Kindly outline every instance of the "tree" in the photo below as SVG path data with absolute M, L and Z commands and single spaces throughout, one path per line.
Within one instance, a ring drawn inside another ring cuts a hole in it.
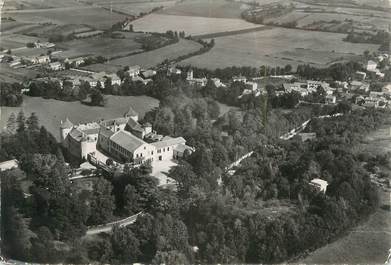
M 17 132 L 23 132 L 25 129 L 25 118 L 23 110 L 20 110 L 17 116 Z
M 91 97 L 91 105 L 98 106 L 104 106 L 105 104 L 105 100 L 101 92 L 98 88 L 98 85 L 97 85 L 95 89 L 92 89 L 90 97 Z M 100 84 L 99 82 L 97 83 Z
M 133 186 L 129 184 L 128 184 L 125 189 L 123 195 L 124 199 L 124 209 L 127 215 L 130 215 L 135 214 L 142 210 L 139 203 L 140 197 L 140 196 L 137 192 L 136 188 Z
M 122 263 L 131 263 L 138 262 L 141 254 L 139 247 L 141 246 L 139 240 L 130 229 L 124 228 L 114 227 L 112 236 L 111 237 L 111 243 L 113 250 L 113 256 L 117 259 Z
M 11 256 L 22 260 L 28 257 L 29 252 L 31 247 L 30 236 L 31 238 L 31 231 L 29 231 L 27 223 L 23 217 L 16 208 L 12 207 L 4 210 L 2 217 L 2 221 L 4 222 L 3 226 L 5 229 L 3 232 L 3 238 L 6 243 L 6 253 Z
M 92 225 L 103 224 L 109 221 L 113 218 L 113 211 L 115 207 L 114 198 L 112 194 L 112 187 L 110 182 L 109 182 L 102 177 L 98 179 L 94 185 L 94 189 L 90 200 L 91 202 L 90 206 L 91 208 L 91 214 L 87 222 Z
M 157 251 L 157 252 L 153 260 L 152 259 L 152 264 L 189 264 L 189 262 L 185 255 L 182 253 L 176 250 L 170 250 L 172 251 L 167 251 L 161 252 L 163 251 Z
M 14 134 L 16 131 L 16 117 L 14 113 L 12 112 L 9 117 L 7 123 L 7 131 L 12 134 Z
M 33 112 L 27 120 L 26 122 L 28 130 L 31 132 L 34 132 L 39 131 L 39 123 L 38 118 L 35 112 Z

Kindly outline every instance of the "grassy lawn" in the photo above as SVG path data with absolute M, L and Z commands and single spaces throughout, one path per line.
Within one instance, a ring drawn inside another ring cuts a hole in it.
M 12 112 L 16 114 L 22 109 L 27 117 L 30 113 L 35 112 L 39 118 L 41 124 L 59 140 L 59 129 L 60 121 L 65 119 L 67 117 L 74 123 L 92 121 L 100 119 L 105 119 L 121 117 L 127 112 L 130 106 L 139 113 L 142 118 L 144 114 L 151 109 L 158 106 L 159 101 L 150 97 L 144 96 L 135 97 L 129 96 L 107 96 L 107 103 L 105 107 L 93 107 L 84 105 L 79 102 L 67 102 L 50 99 L 45 99 L 38 97 L 29 97 L 25 96 L 23 104 L 21 108 L 3 107 L 1 109 L 0 129 L 3 129 L 7 122 L 9 116 Z

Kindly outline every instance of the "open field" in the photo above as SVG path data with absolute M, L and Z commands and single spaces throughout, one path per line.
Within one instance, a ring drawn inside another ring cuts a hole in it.
M 164 15 L 160 14 L 151 14 L 132 22 L 135 31 L 152 32 L 158 32 L 162 33 L 168 30 L 179 31 L 184 31 L 188 35 L 198 35 L 237 30 L 259 27 L 259 26 L 240 19 L 224 18 L 210 18 L 190 16 Z
M 38 0 L 8 0 L 4 1 L 3 11 L 13 10 L 26 9 L 43 9 L 52 8 L 63 7 L 76 6 L 81 5 L 78 1 L 74 1 L 54 0 L 44 0 L 46 1 Z
M 299 64 L 308 63 L 317 67 L 322 67 L 334 62 L 354 57 L 363 54 L 364 50 L 374 51 L 378 49 L 379 45 L 365 44 L 354 44 L 342 41 L 346 34 L 318 32 L 279 28 L 275 28 L 267 30 L 244 34 L 228 36 L 215 39 L 215 46 L 208 53 L 192 57 L 180 63 L 183 65 L 192 65 L 211 69 L 222 68 L 230 66 L 252 66 L 257 67 L 261 65 L 278 66 L 282 66 L 289 64 L 296 66 Z
M 3 82 L 11 82 L 9 83 L 17 82 L 21 82 L 27 79 L 33 78 L 36 77 L 36 76 L 38 72 L 35 71 L 31 69 L 22 68 L 16 69 L 9 67 L 9 65 L 5 63 L 0 63 L 0 81 Z
M 176 15 L 185 16 L 197 16 L 201 17 L 224 18 L 241 18 L 241 12 L 249 7 L 248 5 L 232 1 L 220 0 L 188 0 L 175 4 L 174 6 L 168 7 L 162 10 L 158 11 L 159 14 Z
M 255 16 L 259 22 L 266 24 L 294 26 L 298 28 L 347 33 L 354 29 L 358 31 L 367 31 L 373 33 L 377 30 L 387 30 L 391 22 L 391 15 L 389 10 L 381 10 L 355 5 L 333 2 L 329 5 L 324 5 L 324 0 L 322 3 L 314 1 L 304 1 L 299 0 L 291 2 L 292 6 L 288 5 L 288 3 L 284 3 L 283 7 L 279 6 L 272 7 L 265 5 L 258 7 L 253 10 L 252 15 L 248 15 L 247 18 L 250 22 Z M 271 12 L 276 14 L 270 15 Z M 271 11 L 264 11 L 270 9 Z
M 45 39 L 34 37 L 18 34 L 3 34 L 5 35 L 1 35 L 0 42 L 0 47 L 4 47 L 2 48 L 7 49 L 26 48 L 26 43 L 33 43 L 39 40 L 39 41 L 43 41 Z
M 20 30 L 19 33 L 25 34 L 27 35 L 43 37 L 47 38 L 51 36 L 53 36 L 53 34 L 59 34 L 65 36 L 69 35 L 70 34 L 88 31 L 92 31 L 92 28 L 84 25 L 70 24 L 64 25 L 47 24 L 43 25 L 37 25 L 33 28 L 28 29 L 24 30 Z
M 93 107 L 84 105 L 79 102 L 67 102 L 50 99 L 45 99 L 38 97 L 29 97 L 25 96 L 22 107 L 1 107 L 0 129 L 4 129 L 9 116 L 13 111 L 16 115 L 22 108 L 26 116 L 31 114 L 30 113 L 35 112 L 39 118 L 41 124 L 59 140 L 59 123 L 67 117 L 74 123 L 91 121 L 101 119 L 101 118 L 106 119 L 118 117 L 122 117 L 128 110 L 130 105 L 142 118 L 145 113 L 153 108 L 158 106 L 159 101 L 153 98 L 145 96 L 134 97 L 130 96 L 107 96 L 107 103 L 105 107 Z
M 177 1 L 175 0 L 170 0 L 166 1 L 144 1 L 146 2 L 140 1 L 133 2 L 121 1 L 117 1 L 119 2 L 113 1 L 109 2 L 107 1 L 101 4 L 98 5 L 100 6 L 109 9 L 111 8 L 116 11 L 124 13 L 135 16 L 139 16 L 139 15 L 144 13 L 145 14 L 150 12 L 154 9 L 162 7 L 167 7 L 174 6 Z
M 123 39 L 115 39 L 107 37 L 96 37 L 84 39 L 77 39 L 69 41 L 63 42 L 57 44 L 57 48 L 65 50 L 57 55 L 58 57 L 67 58 L 73 58 L 73 57 L 90 55 L 91 56 L 103 56 L 107 58 L 110 58 L 114 56 L 123 56 L 127 55 L 132 52 L 141 51 L 141 44 L 134 39 L 141 36 L 145 34 L 139 33 L 132 33 L 127 35 L 127 37 Z
M 20 10 L 6 11 L 2 13 L 2 16 L 7 17 L 11 17 L 19 22 L 36 24 L 41 23 L 51 23 L 60 25 L 71 24 L 84 24 L 99 29 L 105 29 L 109 28 L 114 24 L 125 19 L 126 16 L 106 10 L 102 8 L 90 6 L 72 6 L 68 7 L 63 7 L 44 9 L 32 9 Z
M 200 49 L 202 45 L 196 42 L 190 40 L 182 39 L 177 43 L 170 45 L 154 50 L 134 55 L 112 60 L 105 64 L 96 64 L 84 67 L 86 69 L 93 71 L 106 71 L 113 72 L 126 66 L 138 65 L 142 67 L 147 68 L 153 67 L 161 63 L 166 59 L 170 60 L 178 57 L 184 55 L 194 52 Z

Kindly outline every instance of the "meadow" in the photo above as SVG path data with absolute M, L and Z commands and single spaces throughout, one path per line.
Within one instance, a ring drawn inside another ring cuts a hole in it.
M 191 16 L 166 15 L 154 13 L 136 20 L 132 23 L 135 31 L 152 32 L 158 32 L 162 33 L 169 30 L 178 31 L 184 31 L 188 35 L 200 35 L 220 32 L 231 31 L 253 28 L 260 26 L 245 21 L 241 19 L 233 18 L 211 18 Z
M 81 104 L 80 102 L 67 102 L 50 99 L 45 99 L 38 97 L 31 97 L 25 96 L 24 101 L 22 106 L 17 108 L 11 107 L 1 107 L 0 130 L 5 127 L 9 116 L 12 112 L 16 114 L 22 109 L 27 117 L 30 113 L 35 112 L 39 118 L 41 124 L 59 140 L 59 129 L 60 121 L 65 120 L 67 116 L 73 123 L 77 123 L 91 121 L 101 119 L 108 119 L 118 117 L 122 117 L 128 110 L 130 106 L 139 113 L 141 119 L 147 111 L 148 111 L 158 106 L 159 101 L 153 98 L 146 96 L 140 96 L 136 97 L 130 96 L 106 96 L 107 100 L 107 103 L 105 107 L 93 107 Z
M 134 39 L 141 36 L 145 34 L 139 33 L 126 34 L 126 38 L 122 39 L 121 38 L 117 39 L 106 37 L 101 36 L 84 39 L 77 39 L 69 41 L 63 42 L 57 44 L 57 48 L 65 50 L 58 55 L 58 56 L 62 58 L 71 58 L 79 56 L 84 56 L 88 55 L 93 56 L 103 56 L 109 58 L 116 56 L 123 56 L 127 55 L 132 52 L 141 51 L 141 44 Z
M 32 78 L 36 76 L 38 72 L 32 69 L 21 68 L 15 69 L 10 67 L 8 64 L 4 63 L 0 63 L 0 82 L 8 82 L 12 83 L 15 82 L 22 82 L 27 79 Z
M 164 1 L 149 1 L 141 2 L 143 1 L 130 2 L 118 1 L 120 2 L 113 1 L 109 2 L 105 1 L 104 3 L 100 3 L 99 6 L 109 9 L 111 8 L 116 11 L 124 13 L 135 16 L 139 16 L 141 13 L 146 14 L 150 12 L 154 9 L 162 7 L 168 7 L 173 6 L 175 5 L 177 1 L 175 0 L 170 0 L 166 1 L 162 0 Z
M 6 49 L 26 48 L 26 44 L 29 43 L 33 43 L 39 40 L 39 41 L 43 41 L 45 39 L 34 37 L 18 34 L 5 34 L 1 36 L 0 41 L 0 46 Z
M 333 62 L 350 59 L 362 54 L 365 50 L 376 51 L 379 46 L 370 44 L 354 44 L 342 41 L 346 34 L 331 33 L 280 28 L 273 28 L 244 34 L 227 36 L 215 39 L 215 46 L 207 53 L 197 56 L 192 57 L 181 62 L 182 65 L 193 65 L 197 67 L 201 67 L 213 69 L 234 66 L 252 66 L 257 67 L 262 65 L 277 66 L 282 66 L 289 64 L 296 66 L 299 64 L 308 63 L 317 67 L 323 67 Z
M 196 42 L 190 40 L 182 39 L 177 43 L 170 45 L 154 50 L 130 56 L 124 57 L 118 59 L 112 60 L 105 64 L 96 64 L 84 67 L 86 69 L 93 71 L 103 71 L 107 70 L 113 72 L 126 66 L 138 65 L 142 67 L 147 68 L 153 67 L 161 63 L 166 59 L 171 60 L 183 55 L 185 55 L 199 50 L 203 46 Z
M 97 7 L 89 6 L 82 6 L 76 5 L 76 6 L 52 8 L 46 9 L 36 9 L 16 10 L 4 11 L 1 16 L 10 17 L 19 22 L 35 24 L 51 23 L 59 25 L 72 24 L 84 24 L 97 29 L 105 29 L 109 28 L 114 24 L 125 19 L 126 16 Z
M 194 0 L 190 1 L 183 1 L 159 11 L 156 13 L 169 15 L 190 16 L 208 17 L 217 18 L 240 18 L 243 10 L 248 8 L 248 4 L 243 4 L 238 2 L 222 0 Z

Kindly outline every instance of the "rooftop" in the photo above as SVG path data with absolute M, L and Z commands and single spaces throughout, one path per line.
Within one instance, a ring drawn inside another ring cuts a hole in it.
M 142 140 L 140 139 L 128 132 L 124 131 L 121 130 L 112 135 L 110 139 L 113 142 L 130 152 L 132 153 L 138 148 L 144 144 L 147 144 Z
M 137 131 L 141 131 L 142 133 L 143 129 L 142 127 L 139 123 L 132 119 L 129 119 L 127 123 L 126 128 L 130 128 L 129 129 Z
M 182 137 L 173 138 L 169 137 L 165 137 L 160 141 L 151 143 L 151 145 L 153 145 L 158 149 L 159 149 L 175 145 L 182 144 L 186 144 L 186 140 Z

